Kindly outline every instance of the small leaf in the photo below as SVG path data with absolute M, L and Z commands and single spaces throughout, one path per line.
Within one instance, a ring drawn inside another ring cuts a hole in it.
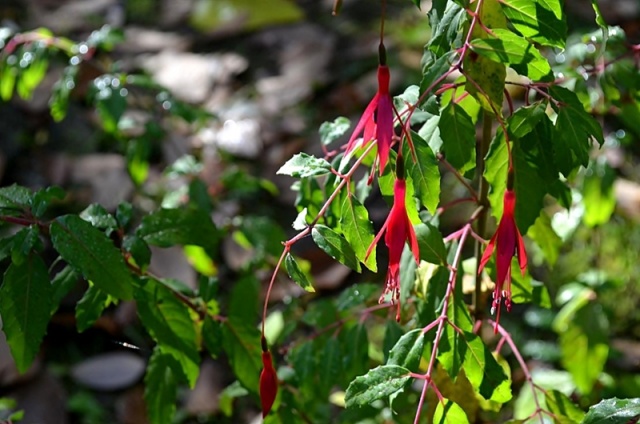
M 93 203 L 80 213 L 80 217 L 86 221 L 90 223 L 95 227 L 102 230 L 109 229 L 113 229 L 117 228 L 117 223 L 114 217 L 106 211 L 106 210 L 101 204 Z
M 33 215 L 41 219 L 48 208 L 50 203 L 55 200 L 59 200 L 64 198 L 65 194 L 64 190 L 57 186 L 50 186 L 45 188 L 38 190 L 33 196 L 31 200 L 31 208 Z
M 340 223 L 343 234 L 353 249 L 358 260 L 373 272 L 377 271 L 375 248 L 373 249 L 367 258 L 367 252 L 369 247 L 374 241 L 373 229 L 367 209 L 354 197 L 347 195 L 342 203 L 340 218 Z
M 291 279 L 303 289 L 308 292 L 315 292 L 315 290 L 305 274 L 300 268 L 294 257 L 288 252 L 285 259 L 285 267 Z
M 374 401 L 391 395 L 403 388 L 410 378 L 410 370 L 396 365 L 386 365 L 377 367 L 371 370 L 363 376 L 360 376 L 351 382 L 347 389 L 345 399 L 347 408 L 358 406 L 368 405 Z
M 545 399 L 548 410 L 558 418 L 565 417 L 576 423 L 580 423 L 586 414 L 565 395 L 561 392 L 557 390 L 547 390 L 545 394 Z
M 419 246 L 420 254 L 420 259 L 435 264 L 447 264 L 447 254 L 442 235 L 438 229 L 432 225 L 427 223 L 428 224 L 419 224 L 414 227 Z
M 50 316 L 51 304 L 51 286 L 46 266 L 39 256 L 31 254 L 20 265 L 10 264 L 3 277 L 3 283 L 0 287 L 0 312 L 4 332 L 18 370 L 22 373 L 26 372 L 38 353 L 41 341 L 46 332 Z
M 219 239 L 219 233 L 209 215 L 200 209 L 191 208 L 187 209 L 160 209 L 144 217 L 140 226 L 135 233 L 149 244 L 164 247 L 169 247 L 175 245 L 195 245 L 203 247 L 210 253 L 216 250 Z
M 51 239 L 54 247 L 60 254 L 64 260 L 81 273 L 86 279 L 91 281 L 99 288 L 105 292 L 119 299 L 127 300 L 132 298 L 132 291 L 131 276 L 119 251 L 104 234 L 79 217 L 71 214 L 58 218 L 51 223 L 50 228 Z
M 95 321 L 99 318 L 105 308 L 110 302 L 109 296 L 94 285 L 90 285 L 86 292 L 77 304 L 76 309 L 76 324 L 78 332 L 82 332 L 91 327 Z
M 147 405 L 148 417 L 151 424 L 172 424 L 176 409 L 177 387 L 180 380 L 182 380 L 182 374 L 180 370 L 180 366 L 171 355 L 164 353 L 156 346 L 147 366 L 147 371 L 144 379 L 145 383 L 144 397 Z
M 408 143 L 404 143 L 403 146 L 405 165 L 413 181 L 416 196 L 432 215 L 435 215 L 440 198 L 440 174 L 438 166 L 438 161 L 429 144 L 416 133 L 413 131 L 411 136 L 415 152 L 416 160 L 414 161 Z
M 330 144 L 334 141 L 341 137 L 349 130 L 351 123 L 349 119 L 344 117 L 338 117 L 332 122 L 326 122 L 322 123 L 319 129 L 320 139 L 322 144 L 326 146 Z
M 31 205 L 31 200 L 32 194 L 30 190 L 25 187 L 14 184 L 7 187 L 0 187 L 0 209 L 13 209 L 20 210 L 29 208 Z
M 459 405 L 452 401 L 447 399 L 443 399 L 437 403 L 433 419 L 433 424 L 468 424 L 469 422 L 468 418 L 464 410 Z
M 387 365 L 396 365 L 401 366 L 411 371 L 417 372 L 418 371 L 425 345 L 425 340 L 424 333 L 421 328 L 418 328 L 410 331 L 402 336 L 400 338 L 391 350 L 388 357 Z
M 358 272 L 361 271 L 360 265 L 355 253 L 347 240 L 333 230 L 323 225 L 317 224 L 312 230 L 312 237 L 315 243 L 327 254 L 341 263 Z
M 282 166 L 277 172 L 278 175 L 287 175 L 299 178 L 302 178 L 329 174 L 331 170 L 331 165 L 326 160 L 309 155 L 305 153 L 300 153 L 295 155 Z
M 627 424 L 632 422 L 640 416 L 640 398 L 624 399 L 612 398 L 603 400 L 596 405 L 590 407 L 581 424 Z
M 471 118 L 461 106 L 454 102 L 449 102 L 441 112 L 439 123 L 440 135 L 443 142 L 442 147 L 446 160 L 454 167 L 464 173 L 475 165 L 475 153 L 476 135 L 474 126 Z

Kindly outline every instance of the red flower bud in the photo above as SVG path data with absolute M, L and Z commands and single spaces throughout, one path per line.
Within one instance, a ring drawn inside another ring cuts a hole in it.
M 272 359 L 270 352 L 268 350 L 262 352 L 263 369 L 260 375 L 260 395 L 262 408 L 263 418 L 268 415 L 272 407 L 276 397 L 278 389 L 278 384 L 277 375 L 273 366 Z

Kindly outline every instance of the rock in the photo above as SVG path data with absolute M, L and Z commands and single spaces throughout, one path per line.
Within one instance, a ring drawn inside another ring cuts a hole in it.
M 17 409 L 24 409 L 24 418 L 19 422 L 24 423 L 53 424 L 66 424 L 69 422 L 66 411 L 67 397 L 66 391 L 61 382 L 48 371 L 44 371 L 27 384 L 20 386 L 14 391 L 6 394 L 16 399 L 18 404 Z
M 183 36 L 176 33 L 170 32 L 159 31 L 147 28 L 132 26 L 128 26 L 124 31 L 126 42 L 118 45 L 117 52 L 129 54 L 136 54 L 153 52 L 157 52 L 165 50 L 178 51 L 183 51 L 188 49 L 190 45 L 190 40 Z
M 145 361 L 138 355 L 127 352 L 116 352 L 118 351 L 97 355 L 82 361 L 71 369 L 71 376 L 76 382 L 94 390 L 109 391 L 122 390 L 136 383 L 144 373 L 146 366 Z

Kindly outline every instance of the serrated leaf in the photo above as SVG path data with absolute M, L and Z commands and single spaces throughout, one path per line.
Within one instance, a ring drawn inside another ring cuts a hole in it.
M 196 245 L 205 248 L 209 254 L 216 250 L 219 239 L 219 233 L 209 215 L 200 209 L 160 209 L 144 217 L 140 226 L 136 231 L 136 235 L 152 245 L 163 247 L 169 247 L 175 245 Z
M 448 399 L 445 399 L 438 401 L 433 418 L 433 424 L 469 424 L 468 418 L 464 410 L 456 403 Z
M 567 27 L 560 0 L 540 0 L 536 1 L 528 0 L 500 0 L 503 12 L 518 32 L 524 36 L 544 45 L 556 47 L 562 49 L 565 45 Z
M 426 61 L 424 57 L 422 62 L 423 70 L 423 77 L 420 83 L 420 89 L 421 97 L 428 89 L 432 94 L 441 86 L 444 81 L 445 80 L 440 77 L 450 69 L 456 58 L 456 52 L 450 51 L 439 57 L 430 51 L 425 51 Z M 425 96 L 427 99 L 429 96 Z
M 285 267 L 291 279 L 303 289 L 308 292 L 315 292 L 315 290 L 305 274 L 301 269 L 293 256 L 288 252 L 285 259 Z
M 347 408 L 359 406 L 367 405 L 376 400 L 384 398 L 402 389 L 410 378 L 410 370 L 396 365 L 386 365 L 377 367 L 371 370 L 367 374 L 358 377 L 350 383 L 347 389 L 345 399 Z
M 144 396 L 147 407 L 148 417 L 151 424 L 172 424 L 176 409 L 177 387 L 182 377 L 180 370 L 180 366 L 171 355 L 164 353 L 157 346 L 149 361 L 144 379 L 145 383 L 145 387 Z
M 223 337 L 223 346 L 235 375 L 244 387 L 254 393 L 258 393 L 258 379 L 262 366 L 260 354 L 260 332 L 254 326 L 231 317 L 223 323 L 222 333 Z
M 447 260 L 447 254 L 442 235 L 438 229 L 432 225 L 427 223 L 414 226 L 414 228 L 419 246 L 420 254 L 420 259 L 435 264 L 446 264 Z
M 374 239 L 373 229 L 367 209 L 354 197 L 347 195 L 342 203 L 341 209 L 340 220 L 341 229 L 344 236 L 351 246 L 358 260 L 373 272 L 377 272 L 376 257 L 376 252 L 374 248 L 367 258 L 367 252 Z
M 415 152 L 416 159 L 414 162 L 408 142 L 403 144 L 403 148 L 405 165 L 413 182 L 416 197 L 421 201 L 422 205 L 428 209 L 430 213 L 434 215 L 440 199 L 440 174 L 438 166 L 438 160 L 428 143 L 413 131 L 411 136 Z
M 362 271 L 361 270 L 359 262 L 352 248 L 346 239 L 333 230 L 323 225 L 317 224 L 312 230 L 312 237 L 317 246 L 330 256 L 341 263 L 358 272 Z
M 400 338 L 391 350 L 388 357 L 387 365 L 396 365 L 401 366 L 411 371 L 417 372 L 418 371 L 425 345 L 425 340 L 424 333 L 421 328 L 418 328 L 410 331 L 400 337 Z
M 533 131 L 537 125 L 545 116 L 546 104 L 538 102 L 532 105 L 520 107 L 508 118 L 507 122 L 510 138 L 521 138 Z
M 331 172 L 331 165 L 326 160 L 309 155 L 305 153 L 300 153 L 295 155 L 284 164 L 276 173 L 279 175 L 288 175 L 294 177 L 301 178 L 325 175 Z
M 463 108 L 455 102 L 451 102 L 444 107 L 441 113 L 438 125 L 440 132 L 440 136 L 443 142 L 441 150 L 444 152 L 445 158 L 451 165 L 460 171 L 464 172 L 472 168 L 475 164 L 475 129 L 472 120 Z
M 624 399 L 620 399 L 614 398 L 603 400 L 596 405 L 590 407 L 581 424 L 627 424 L 633 421 L 640 416 L 640 398 Z
M 511 386 L 511 382 L 503 369 L 497 362 L 490 351 L 478 336 L 472 333 L 465 332 L 464 339 L 467 346 L 464 362 L 464 368 L 465 374 L 473 387 L 484 399 L 501 403 L 505 403 L 512 399 Z
M 322 144 L 326 146 L 341 137 L 350 129 L 351 123 L 349 119 L 345 117 L 338 117 L 332 122 L 326 122 L 322 123 L 319 129 L 320 139 Z
M 78 332 L 82 332 L 91 327 L 95 321 L 99 318 L 105 308 L 109 303 L 109 296 L 94 285 L 90 285 L 86 292 L 76 305 L 76 324 Z
M 547 390 L 545 394 L 545 400 L 548 410 L 558 418 L 565 417 L 570 421 L 576 423 L 581 423 L 586 413 L 583 411 L 571 401 L 568 397 L 558 390 Z
M 87 280 L 91 280 L 98 288 L 118 299 L 128 300 L 132 298 L 132 282 L 131 277 L 120 252 L 104 234 L 76 215 L 67 215 L 58 218 L 51 223 L 50 228 L 51 239 L 54 247 L 65 261 L 71 265 L 83 275 Z
M 103 206 L 97 203 L 93 203 L 86 208 L 81 212 L 79 216 L 86 221 L 90 223 L 95 227 L 101 229 L 112 229 L 117 228 L 117 223 L 114 217 L 110 214 L 107 211 Z
M 135 291 L 135 298 L 137 302 L 138 314 L 144 326 L 152 337 L 159 345 L 162 352 L 171 355 L 179 364 L 189 384 L 193 388 L 199 373 L 199 367 L 200 359 L 196 342 L 196 333 L 193 321 L 186 306 L 175 297 L 171 291 L 155 280 L 147 280 L 143 286 Z
M 6 334 L 7 341 L 18 370 L 22 373 L 26 372 L 38 353 L 41 341 L 46 332 L 51 310 L 51 286 L 46 266 L 39 256 L 31 254 L 20 265 L 10 264 L 3 276 L 3 283 L 0 287 L 0 314 L 2 318 L 2 331 Z
M 504 28 L 492 28 L 493 35 L 485 38 L 477 38 L 471 41 L 470 45 L 473 51 L 498 63 L 509 64 L 518 64 L 524 62 L 527 57 L 533 55 L 532 51 L 536 50 L 534 46 L 521 37 Z
M 463 24 L 466 20 L 465 8 L 454 2 L 448 1 L 440 19 L 435 18 L 435 12 L 430 14 L 430 22 L 432 26 L 432 36 L 427 45 L 427 48 L 435 53 L 439 57 L 459 47 L 462 41 L 463 35 Z

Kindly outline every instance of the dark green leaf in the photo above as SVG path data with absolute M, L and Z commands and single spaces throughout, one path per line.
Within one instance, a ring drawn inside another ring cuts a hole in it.
M 370 370 L 366 375 L 357 377 L 347 388 L 345 399 L 347 408 L 359 406 L 367 405 L 376 400 L 384 398 L 395 393 L 403 388 L 410 378 L 410 373 L 408 369 L 395 365 L 385 365 Z
M 416 225 L 414 228 L 418 242 L 420 251 L 420 259 L 435 264 L 446 264 L 447 252 L 444 243 L 442 235 L 438 229 L 429 223 Z
M 182 377 L 180 366 L 172 356 L 162 352 L 160 348 L 156 348 L 148 363 L 147 370 L 145 377 L 145 388 L 144 395 L 147 406 L 148 417 L 151 424 L 172 424 L 176 409 L 177 387 Z
M 3 283 L 0 287 L 0 313 L 3 323 L 2 329 L 5 334 L 14 360 L 18 369 L 22 373 L 26 372 L 38 353 L 41 341 L 46 332 L 51 310 L 51 286 L 46 266 L 40 256 L 31 254 L 19 265 L 11 263 L 4 274 Z
M 3 255 L 9 253 L 11 256 L 12 262 L 17 265 L 22 264 L 26 257 L 33 253 L 33 251 L 41 251 L 43 247 L 40 237 L 38 226 L 32 225 L 18 231 L 16 234 L 9 238 L 4 250 Z
M 511 300 L 515 303 L 533 303 L 544 308 L 551 308 L 551 303 L 548 291 L 545 285 L 541 282 L 532 279 L 532 278 L 528 273 L 523 277 L 518 267 L 516 267 L 514 262 L 512 265 L 512 296 Z M 513 261 L 517 261 L 514 257 Z
M 82 332 L 91 327 L 95 321 L 99 318 L 105 308 L 109 305 L 110 301 L 109 296 L 94 285 L 90 285 L 86 292 L 77 304 L 76 309 L 76 324 L 78 332 Z
M 437 402 L 437 404 L 433 419 L 433 424 L 468 424 L 469 422 L 468 418 L 464 410 L 459 405 L 452 401 L 447 399 Z
M 207 349 L 212 356 L 212 357 L 217 358 L 222 351 L 223 336 L 221 323 L 212 319 L 208 316 L 206 316 L 203 324 L 202 331 L 202 336 L 204 344 Z
M 299 178 L 311 177 L 314 176 L 325 175 L 329 173 L 331 169 L 331 165 L 326 160 L 309 155 L 305 153 L 300 153 L 295 155 L 282 166 L 276 173 L 280 175 L 287 175 Z
M 78 273 L 71 266 L 67 265 L 61 271 L 56 274 L 51 283 L 52 288 L 51 316 L 56 312 L 62 300 L 77 283 L 79 278 Z
M 423 77 L 420 83 L 420 92 L 422 96 L 428 89 L 433 94 L 441 86 L 445 79 L 441 76 L 449 70 L 456 59 L 456 52 L 451 51 L 439 57 L 430 51 L 425 51 L 425 56 L 422 61 L 423 71 Z M 429 96 L 425 96 L 427 99 Z
M 427 208 L 431 214 L 435 214 L 440 198 L 440 174 L 438 166 L 438 161 L 429 144 L 416 133 L 412 132 L 411 136 L 415 152 L 416 159 L 414 162 L 408 142 L 403 144 L 404 158 L 407 170 L 413 181 L 416 197 L 419 198 L 423 206 Z
M 72 91 L 76 86 L 78 73 L 80 67 L 77 65 L 69 65 L 64 68 L 62 76 L 53 86 L 51 97 L 49 101 L 50 112 L 55 122 L 59 122 L 64 119 L 67 113 L 70 95 Z
M 580 423 L 586 414 L 565 395 L 561 392 L 557 390 L 547 390 L 545 394 L 545 399 L 548 410 L 558 418 L 563 417 L 568 418 L 571 422 Z
M 122 243 L 122 248 L 129 253 L 137 266 L 144 270 L 150 264 L 151 256 L 151 251 L 147 243 L 142 239 L 142 238 L 135 236 L 125 236 Z
M 254 275 L 248 274 L 238 279 L 233 286 L 228 303 L 228 314 L 238 321 L 249 322 L 255 322 L 259 317 L 259 282 Z
M 365 372 L 369 367 L 369 345 L 368 336 L 366 328 L 363 324 L 359 324 L 352 327 L 344 333 L 344 345 L 343 367 L 347 381 L 352 378 Z
M 51 239 L 54 247 L 59 253 L 63 259 L 81 273 L 87 280 L 91 280 L 96 286 L 105 292 L 119 299 L 127 300 L 132 298 L 132 289 L 131 276 L 124 262 L 121 254 L 104 234 L 79 217 L 72 215 L 66 215 L 53 221 L 50 226 Z
M 442 149 L 446 159 L 452 166 L 464 173 L 475 165 L 475 146 L 476 142 L 475 133 L 475 129 L 472 120 L 463 108 L 455 102 L 451 102 L 444 107 L 441 113 L 439 122 L 440 136 L 443 142 Z
M 546 115 L 545 111 L 546 109 L 546 103 L 538 102 L 532 105 L 520 107 L 509 117 L 507 121 L 510 138 L 521 138 L 533 131 L 537 125 Z
M 327 254 L 341 263 L 359 272 L 361 270 L 359 262 L 352 248 L 346 239 L 328 227 L 317 224 L 312 230 L 312 237 L 315 243 Z
M 404 331 L 398 322 L 394 320 L 387 320 L 385 324 L 384 338 L 383 341 L 382 348 L 384 356 L 384 363 L 388 363 L 389 355 L 392 349 L 403 335 Z
M 106 210 L 101 204 L 93 203 L 80 213 L 80 217 L 86 221 L 90 223 L 95 227 L 99 229 L 105 230 L 107 229 L 111 230 L 117 228 L 117 223 L 114 217 L 106 211 Z
M 260 333 L 256 327 L 248 323 L 230 317 L 223 324 L 222 335 L 223 333 L 223 347 L 228 356 L 232 368 L 236 376 L 243 386 L 252 392 L 258 393 L 258 380 L 260 372 L 262 368 L 260 349 Z
M 343 356 L 340 344 L 337 338 L 329 337 L 324 344 L 324 349 L 321 355 L 321 359 L 319 362 L 320 384 L 326 394 L 331 390 L 331 388 L 339 382 L 342 371 L 342 358 Z
M 375 247 L 373 248 L 367 258 L 368 250 L 374 240 L 373 227 L 369 219 L 369 215 L 367 209 L 354 197 L 347 195 L 342 203 L 340 218 L 340 223 L 343 235 L 352 247 L 357 259 L 373 272 L 377 271 Z
M 437 20 L 437 22 L 431 22 L 433 26 L 432 36 L 427 45 L 428 49 L 432 51 L 439 57 L 459 47 L 462 41 L 463 35 L 462 26 L 465 21 L 467 16 L 464 8 L 454 2 L 449 1 L 446 5 L 442 18 Z
M 33 196 L 31 200 L 31 211 L 35 217 L 42 218 L 48 207 L 50 203 L 54 200 L 59 200 L 64 198 L 65 194 L 64 190 L 57 186 L 50 186 L 45 188 L 38 190 Z
M 200 359 L 196 342 L 196 336 L 195 325 L 186 306 L 176 298 L 170 290 L 157 281 L 153 280 L 146 280 L 141 288 L 137 289 L 134 294 L 137 302 L 138 313 L 143 324 L 151 336 L 160 346 L 162 352 L 171 355 L 179 364 L 191 387 L 194 387 L 199 371 Z
M 351 124 L 349 119 L 344 117 L 338 117 L 332 122 L 326 122 L 322 123 L 319 129 L 320 139 L 322 144 L 326 146 L 344 135 L 349 129 Z
M 515 28 L 519 32 L 524 36 L 544 45 L 556 47 L 562 49 L 565 45 L 567 27 L 560 0 L 544 0 L 540 1 L 524 0 L 501 0 L 502 8 L 504 13 Z
M 418 372 L 420 361 L 421 360 L 425 345 L 425 335 L 421 328 L 418 328 L 410 331 L 402 336 L 391 350 L 388 357 L 387 365 L 396 365 L 401 366 L 411 371 Z
M 590 407 L 581 424 L 628 424 L 640 416 L 640 398 L 626 399 L 611 398 L 602 401 L 596 405 Z
M 285 267 L 291 279 L 306 291 L 311 292 L 316 292 L 312 285 L 309 281 L 306 275 L 300 268 L 294 257 L 288 252 L 285 259 Z
M 511 386 L 511 382 L 509 378 L 493 356 L 489 348 L 487 348 L 481 339 L 473 333 L 465 332 L 464 339 L 467 346 L 464 362 L 464 371 L 469 381 L 473 387 L 484 399 L 501 403 L 505 403 L 512 399 Z
M 315 367 L 319 364 L 318 363 L 313 341 L 308 341 L 303 343 L 292 351 L 289 358 L 296 375 L 299 385 L 308 388 L 315 388 L 316 381 L 315 377 L 319 374 Z
M 276 257 L 281 255 L 283 248 L 282 242 L 287 238 L 280 226 L 273 220 L 265 216 L 257 216 L 249 215 L 243 217 L 239 227 L 239 231 L 244 239 L 239 241 L 243 244 L 247 244 L 251 247 L 256 250 L 256 256 L 262 258 L 267 254 Z M 237 241 L 238 234 L 234 234 Z M 245 239 L 247 243 L 242 243 Z
M 30 190 L 25 187 L 14 184 L 7 187 L 0 187 L 0 209 L 13 209 L 20 210 L 29 208 L 31 205 L 31 198 L 32 194 Z
M 373 296 L 379 292 L 380 288 L 378 285 L 370 283 L 359 283 L 351 286 L 342 291 L 336 301 L 336 309 L 339 311 L 344 311 L 354 307 L 361 307 L 367 303 Z
M 214 252 L 218 244 L 219 234 L 209 215 L 204 211 L 197 209 L 160 209 L 144 217 L 140 226 L 136 231 L 136 235 L 142 238 L 149 244 L 164 247 L 176 245 L 196 245 L 205 248 L 209 254 Z
M 129 224 L 133 215 L 133 207 L 131 203 L 125 202 L 121 202 L 117 207 L 115 216 L 118 223 L 120 227 L 126 228 Z

